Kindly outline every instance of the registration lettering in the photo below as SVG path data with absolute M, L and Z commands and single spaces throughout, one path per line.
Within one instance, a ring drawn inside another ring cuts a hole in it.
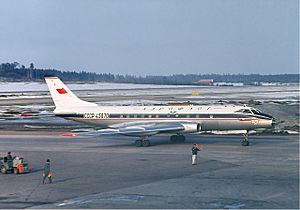
M 110 118 L 110 114 L 108 113 L 84 113 L 84 116 L 82 117 L 89 119 L 101 118 L 103 119 Z

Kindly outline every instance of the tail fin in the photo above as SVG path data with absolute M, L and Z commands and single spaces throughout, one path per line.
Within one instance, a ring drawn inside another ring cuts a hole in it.
M 89 106 L 89 107 L 93 106 L 97 106 L 97 104 L 92 103 L 84 101 L 80 99 L 57 77 L 44 77 L 52 97 L 54 103 L 56 107 L 57 108 L 62 109 L 60 108 L 75 107 Z

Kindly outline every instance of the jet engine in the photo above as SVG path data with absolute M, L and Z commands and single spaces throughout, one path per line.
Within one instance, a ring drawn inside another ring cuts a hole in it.
M 196 133 L 201 131 L 201 125 L 198 123 L 182 123 L 182 125 L 184 128 L 185 129 L 181 132 L 184 133 Z

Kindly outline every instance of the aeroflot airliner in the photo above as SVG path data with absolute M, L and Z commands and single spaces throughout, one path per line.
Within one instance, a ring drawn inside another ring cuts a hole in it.
M 242 106 L 220 106 L 128 106 L 98 106 L 97 104 L 81 100 L 75 95 L 70 90 L 58 77 L 45 77 L 46 82 L 50 91 L 55 107 L 54 114 L 65 119 L 77 121 L 95 126 L 100 129 L 93 131 L 87 131 L 76 133 L 65 134 L 66 136 L 89 135 L 102 135 L 117 134 L 121 135 L 139 137 L 135 142 L 136 147 L 144 146 L 145 147 L 150 146 L 150 142 L 147 137 L 162 133 L 168 133 L 173 134 L 170 139 L 173 142 L 181 142 L 185 141 L 184 133 L 198 133 L 204 131 L 210 131 L 243 130 L 247 131 L 252 130 L 270 128 L 274 126 L 275 120 L 272 116 L 261 112 L 254 108 Z M 249 142 L 246 134 L 245 138 L 242 142 L 242 146 L 248 146 Z

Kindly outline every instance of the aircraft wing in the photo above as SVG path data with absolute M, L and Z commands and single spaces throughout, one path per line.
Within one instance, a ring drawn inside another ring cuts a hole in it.
M 132 125 L 123 125 L 114 128 L 110 128 L 97 130 L 90 131 L 74 132 L 73 133 L 61 134 L 64 136 L 86 136 L 105 135 L 113 135 L 115 134 L 133 136 L 151 136 L 159 133 L 178 132 L 185 130 L 185 126 L 182 123 L 178 122 L 167 122 L 169 123 L 161 122 L 151 122 L 149 123 L 136 123 Z

